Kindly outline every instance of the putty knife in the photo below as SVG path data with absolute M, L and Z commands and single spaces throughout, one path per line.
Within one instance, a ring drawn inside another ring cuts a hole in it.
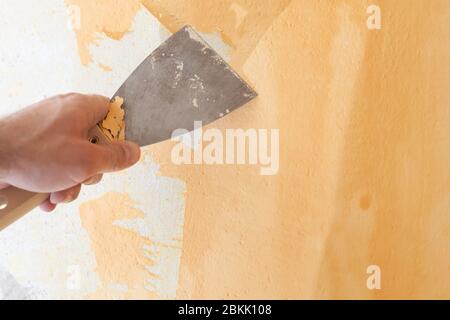
M 214 121 L 226 115 L 255 98 L 257 94 L 201 37 L 192 27 L 186 26 L 172 36 L 150 55 L 130 76 L 114 96 L 124 97 L 124 103 L 126 130 L 126 139 L 137 143 L 141 146 L 151 145 L 171 138 L 175 130 L 179 129 L 194 130 L 195 122 L 200 121 L 205 125 Z M 37 194 L 11 187 L 0 191 L 0 230 L 4 229 L 22 217 L 47 199 L 50 194 Z M 97 126 L 89 132 L 90 140 L 96 143 L 112 143 Z

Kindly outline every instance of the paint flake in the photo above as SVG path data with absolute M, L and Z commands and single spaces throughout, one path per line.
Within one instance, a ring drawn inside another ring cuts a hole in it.
M 115 97 L 111 102 L 110 106 L 110 110 L 108 114 L 104 120 L 100 123 L 100 127 L 103 133 L 112 141 L 118 141 L 125 140 L 125 112 L 122 107 L 123 103 L 124 103 L 124 99 L 120 97 Z

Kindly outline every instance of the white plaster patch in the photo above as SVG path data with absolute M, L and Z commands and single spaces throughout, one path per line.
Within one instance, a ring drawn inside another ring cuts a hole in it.
M 73 87 L 73 76 L 79 66 L 76 43 L 73 33 L 67 27 L 67 12 L 63 1 L 43 0 L 33 4 L 26 0 L 18 0 L 10 2 L 0 1 L 0 11 L 2 15 L 0 22 L 0 44 L 0 73 L 4 76 L 0 77 L 0 95 L 2 99 L 1 114 L 11 112 L 42 98 L 59 93 L 64 92 Z

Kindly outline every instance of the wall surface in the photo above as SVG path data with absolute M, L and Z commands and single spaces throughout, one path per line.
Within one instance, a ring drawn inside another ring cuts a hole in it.
M 1 23 L 0 93 L 4 114 L 52 93 L 71 90 L 102 93 L 110 96 L 136 65 L 171 32 L 189 23 L 206 35 L 258 92 L 260 98 L 208 127 L 220 128 L 280 129 L 280 164 L 278 175 L 262 176 L 257 165 L 175 165 L 171 159 L 172 141 L 145 148 L 143 162 L 130 171 L 108 176 L 99 187 L 86 188 L 80 200 L 50 216 L 36 212 L 0 235 L 0 284 L 4 297 L 103 298 L 450 298 L 450 90 L 450 1 L 444 0 L 311 1 L 307 0 L 144 0 L 140 1 L 82 0 L 8 1 L 0 0 L 1 13 L 7 12 Z M 367 9 L 372 3 L 381 7 L 381 30 L 369 30 Z M 371 291 L 367 285 L 369 267 L 378 266 L 381 273 L 381 289 Z M 80 29 L 65 29 L 68 18 L 80 10 Z

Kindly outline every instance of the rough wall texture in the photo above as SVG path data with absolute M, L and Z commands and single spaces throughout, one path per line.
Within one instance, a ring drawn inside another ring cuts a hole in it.
M 206 33 L 218 29 L 232 49 L 232 62 L 255 86 L 261 97 L 256 102 L 219 123 L 219 127 L 266 127 L 281 128 L 281 163 L 279 176 L 261 178 L 253 167 L 207 167 L 185 168 L 172 166 L 166 157 L 168 145 L 158 146 L 151 151 L 163 166 L 163 171 L 186 181 L 187 185 L 184 243 L 178 292 L 180 298 L 420 298 L 450 297 L 450 279 L 447 275 L 450 264 L 449 228 L 450 224 L 450 140 L 449 136 L 450 106 L 450 3 L 446 1 L 375 1 L 382 11 L 382 30 L 368 30 L 366 25 L 368 1 L 220 1 L 208 2 L 200 1 L 143 1 L 154 14 L 164 13 L 160 20 L 172 30 L 188 22 Z M 382 270 L 382 290 L 368 291 L 366 268 L 377 264 Z
M 173 181 L 183 180 L 186 184 L 185 205 L 178 205 L 172 211 L 184 214 L 183 237 L 181 263 L 165 264 L 178 269 L 170 274 L 176 282 L 177 298 L 450 298 L 450 145 L 450 3 L 446 0 L 311 1 L 307 0 L 189 0 L 97 1 L 67 0 L 66 4 L 79 5 L 85 20 L 76 35 L 82 65 L 93 67 L 92 49 L 96 33 L 119 40 L 125 36 L 142 3 L 170 32 L 189 23 L 204 33 L 218 33 L 228 46 L 231 63 L 260 93 L 258 100 L 212 125 L 217 128 L 280 128 L 280 172 L 274 176 L 260 176 L 258 168 L 251 166 L 174 166 L 170 157 L 173 142 L 166 142 L 144 150 L 160 165 L 160 175 L 174 178 L 163 194 L 151 189 L 151 197 L 173 194 L 172 201 L 180 198 L 183 188 Z M 135 233 L 128 233 L 114 222 L 114 214 L 126 219 L 147 216 L 141 211 L 152 206 L 148 201 L 140 211 L 128 206 L 137 188 L 115 188 L 102 191 L 120 191 L 120 196 L 109 193 L 81 206 L 81 224 L 95 257 L 97 283 L 87 296 L 106 297 L 156 297 L 151 291 L 142 292 L 140 282 L 149 276 L 142 267 L 154 265 L 155 261 L 143 261 L 136 249 L 151 243 Z M 368 6 L 375 3 L 382 9 L 382 30 L 369 30 L 366 25 Z M 366 269 L 372 265 L 381 267 L 382 290 L 368 290 Z M 138 173 L 131 183 L 143 186 Z M 113 24 L 106 18 L 111 16 L 118 22 Z M 126 224 L 129 231 L 138 229 Z M 177 260 L 176 254 L 166 259 Z M 147 218 L 144 227 L 152 224 Z M 129 252 L 126 243 L 132 243 Z

